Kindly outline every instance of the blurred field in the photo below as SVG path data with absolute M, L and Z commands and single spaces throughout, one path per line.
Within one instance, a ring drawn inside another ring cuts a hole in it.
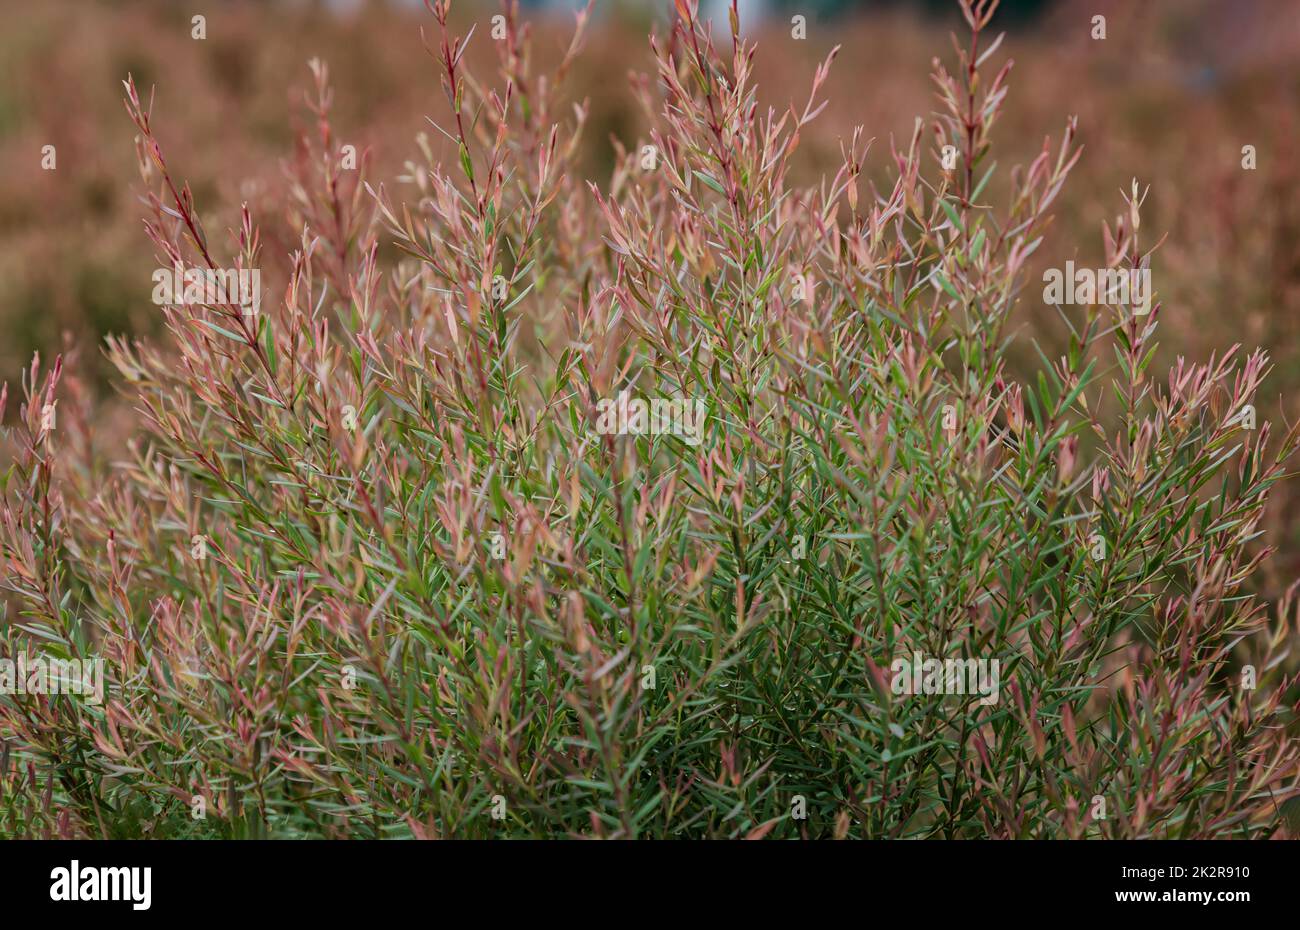
M 429 21 L 423 10 L 372 2 L 345 16 L 315 4 L 206 3 L 207 39 L 191 39 L 189 7 L 172 3 L 0 0 L 0 379 L 16 386 L 33 350 L 47 357 L 69 340 L 80 347 L 110 416 L 120 417 L 97 347 L 107 333 L 151 334 L 158 327 L 149 274 L 158 263 L 140 227 L 131 125 L 121 106 L 121 80 L 129 71 L 142 88 L 156 87 L 154 117 L 174 170 L 189 181 L 211 229 L 226 229 L 245 200 L 259 220 L 269 256 L 283 256 L 295 240 L 291 217 L 269 217 L 259 206 L 284 184 L 297 130 L 311 117 L 303 105 L 311 57 L 327 60 L 336 89 L 335 124 L 374 160 L 373 178 L 399 176 L 419 134 L 446 110 L 432 62 L 422 47 L 419 27 Z M 1148 245 L 1168 234 L 1154 262 L 1164 361 L 1182 353 L 1200 361 L 1236 342 L 1269 349 L 1276 365 L 1262 417 L 1294 419 L 1293 392 L 1300 383 L 1300 200 L 1297 196 L 1297 105 L 1300 101 L 1300 18 L 1287 0 L 1113 2 L 1051 3 L 1035 18 L 1009 17 L 1003 52 L 1015 60 L 1007 118 L 996 130 L 1003 152 L 1026 162 L 1076 114 L 1085 155 L 1056 206 L 1058 218 L 1022 296 L 1023 358 L 1033 360 L 1031 334 L 1050 352 L 1059 332 L 1041 298 L 1041 267 L 1100 260 L 1102 221 L 1114 219 L 1131 178 L 1151 186 L 1142 232 Z M 807 42 L 792 41 L 784 11 L 759 26 L 758 80 L 763 96 L 777 106 L 803 99 L 813 68 L 835 43 L 844 46 L 829 83 L 830 105 L 801 149 L 801 167 L 810 182 L 838 156 L 840 139 L 860 123 L 875 140 L 866 173 L 879 175 L 890 158 L 890 137 L 907 138 L 915 119 L 933 108 L 927 73 L 933 56 L 946 53 L 954 18 L 926 12 L 931 4 L 895 5 L 834 19 L 812 16 Z M 592 182 L 606 184 L 618 142 L 636 145 L 640 120 L 628 89 L 628 73 L 649 68 L 647 30 L 672 7 L 667 1 L 645 8 L 600 0 L 597 33 L 578 65 L 573 84 L 593 105 L 583 164 Z M 1273 510 L 1283 557 L 1267 563 L 1273 594 L 1300 572 L 1300 531 L 1291 527 L 1297 499 L 1292 491 Z M 540 48 L 558 55 L 570 27 L 568 14 L 531 10 Z M 491 7 L 459 2 L 456 17 L 479 24 L 469 57 L 487 61 Z M 1092 16 L 1107 16 L 1106 41 L 1091 39 Z M 57 169 L 41 170 L 44 145 L 56 146 Z M 1242 169 L 1244 145 L 1255 146 L 1258 168 Z

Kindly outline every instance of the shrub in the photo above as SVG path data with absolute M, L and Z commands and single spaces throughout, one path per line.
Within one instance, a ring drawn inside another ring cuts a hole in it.
M 141 429 L 125 462 L 100 461 L 72 362 L 26 375 L 17 458 L 5 477 L 1 552 L 22 619 L 5 627 L 4 653 L 105 659 L 105 701 L 18 693 L 0 698 L 0 821 L 7 836 L 1206 837 L 1273 835 L 1297 789 L 1289 649 L 1294 596 L 1269 613 L 1247 584 L 1264 557 L 1256 526 L 1298 433 L 1275 442 L 1245 414 L 1269 366 L 1262 352 L 1149 372 L 1160 307 L 1060 306 L 1070 350 L 1021 384 L 1004 363 L 1008 318 L 1077 151 L 1073 129 L 1012 177 L 1007 203 L 987 203 L 992 131 L 1005 98 L 1010 62 L 989 74 L 991 0 L 966 0 L 955 72 L 935 65 L 941 113 L 888 152 L 889 181 L 871 182 L 862 130 L 845 142 L 840 170 L 808 190 L 787 179 L 801 131 L 818 116 L 829 59 L 814 73 L 806 105 L 765 110 L 750 79 L 755 49 L 737 36 L 724 49 L 684 0 L 669 34 L 652 42 L 659 73 L 635 84 L 653 128 L 600 189 L 571 170 L 586 111 L 566 104 L 564 76 L 583 45 L 585 12 L 562 64 L 546 78 L 531 73 L 526 31 L 508 3 L 497 90 L 465 73 L 444 0 L 432 3 L 453 167 L 444 168 L 427 139 L 396 193 L 350 168 L 331 124 L 327 69 L 313 62 L 315 129 L 292 164 L 287 213 L 301 246 L 277 269 L 247 208 L 227 250 L 207 235 L 190 191 L 173 178 L 147 107 L 129 80 L 126 105 L 137 127 L 150 235 L 166 269 L 264 269 L 282 295 L 251 316 L 233 302 L 166 304 L 167 348 L 110 339 L 108 353 L 138 407 Z M 1106 241 L 1108 268 L 1149 270 L 1152 254 L 1139 246 L 1141 193 L 1136 183 Z M 918 658 L 982 663 L 984 691 L 907 669 Z

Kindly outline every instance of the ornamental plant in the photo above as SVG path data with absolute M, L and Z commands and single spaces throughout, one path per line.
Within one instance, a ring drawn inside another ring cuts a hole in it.
M 125 460 L 105 461 L 73 357 L 31 367 L 21 387 L 17 456 L 4 475 L 0 551 L 10 610 L 0 647 L 6 661 L 102 661 L 102 697 L 14 688 L 0 697 L 0 832 L 7 836 L 300 837 L 916 838 L 1261 837 L 1285 834 L 1297 783 L 1294 589 L 1274 605 L 1256 597 L 1251 576 L 1269 553 L 1258 526 L 1298 435 L 1274 436 L 1253 409 L 1269 360 L 1236 347 L 1153 372 L 1160 269 L 1140 236 L 1143 189 L 1136 181 L 1104 234 L 1107 273 L 1154 276 L 1157 296 L 1142 307 L 1103 290 L 1053 307 L 1069 338 L 1028 373 L 1007 364 L 1012 309 L 1042 303 L 1025 265 L 1044 245 L 1050 212 L 1080 154 L 1072 123 L 1028 165 L 1000 175 L 991 141 L 1012 72 L 988 30 L 997 0 L 960 0 L 968 31 L 934 73 L 940 109 L 904 139 L 873 143 L 861 128 L 844 140 L 839 168 L 809 187 L 793 180 L 799 136 L 818 115 L 834 53 L 812 74 L 805 100 L 784 110 L 760 105 L 734 1 L 728 39 L 681 0 L 669 32 L 651 40 L 657 73 L 632 80 L 649 132 L 621 144 L 612 178 L 586 183 L 575 161 L 588 112 L 565 82 L 586 38 L 589 6 L 555 69 L 539 75 L 515 2 L 473 34 L 500 53 L 492 80 L 467 74 L 447 0 L 430 0 L 427 45 L 447 100 L 403 176 L 382 184 L 331 124 L 328 69 L 311 63 L 310 124 L 288 166 L 284 220 L 242 214 L 230 236 L 211 235 L 134 81 L 124 84 L 139 148 L 146 227 L 163 270 L 190 282 L 257 269 L 268 294 L 255 314 L 235 293 L 163 294 L 167 338 L 159 344 L 110 339 L 106 350 L 139 417 Z M 261 246 L 263 225 L 295 242 L 287 259 Z

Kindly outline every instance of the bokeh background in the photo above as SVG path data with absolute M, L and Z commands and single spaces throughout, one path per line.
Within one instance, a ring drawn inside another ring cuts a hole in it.
M 435 65 L 422 48 L 420 27 L 433 28 L 422 3 L 405 0 L 0 0 L 0 377 L 15 389 L 30 358 L 77 346 L 106 424 L 129 424 L 130 412 L 97 348 L 109 332 L 148 337 L 160 328 L 149 276 L 158 263 L 141 227 L 132 127 L 121 104 L 121 80 L 130 72 L 144 91 L 156 88 L 154 119 L 174 172 L 188 180 L 211 230 L 229 228 L 242 201 L 258 216 L 267 248 L 288 251 L 297 237 L 279 208 L 297 133 L 310 117 L 303 105 L 312 57 L 327 60 L 336 90 L 334 122 L 345 140 L 370 151 L 376 178 L 396 176 L 416 150 L 414 139 L 445 106 Z M 1269 349 L 1276 365 L 1260 415 L 1291 423 L 1300 407 L 1300 197 L 1297 190 L 1300 105 L 1300 6 L 1292 0 L 1005 0 L 994 23 L 1009 33 L 999 53 L 1016 60 L 1006 116 L 995 131 L 1000 166 L 1026 162 L 1074 115 L 1085 152 L 1057 207 L 1057 221 L 1037 257 L 1041 266 L 1101 260 L 1101 222 L 1114 219 L 1132 178 L 1152 188 L 1142 216 L 1145 243 L 1167 236 L 1154 262 L 1164 364 L 1181 354 L 1200 360 L 1237 342 Z M 798 169 L 809 182 L 838 159 L 840 139 L 860 123 L 876 141 L 865 170 L 880 179 L 887 173 L 890 136 L 904 139 L 934 104 L 929 74 L 933 56 L 950 56 L 949 32 L 962 29 L 954 0 L 741 0 L 742 19 L 759 44 L 757 75 L 762 98 L 777 106 L 804 99 L 813 68 L 835 43 L 844 46 L 827 89 L 831 104 L 803 143 Z M 602 186 L 610 175 L 617 140 L 632 147 L 641 129 L 626 76 L 650 69 L 647 34 L 669 21 L 672 0 L 597 0 L 594 32 L 573 76 L 574 95 L 592 100 L 582 166 Z M 1300 490 L 1287 490 L 1273 505 L 1271 539 L 1283 549 L 1264 578 L 1273 595 L 1300 574 Z M 524 3 L 540 57 L 558 56 L 568 39 L 575 0 Z M 1018 357 L 1031 364 L 1035 337 L 1050 349 L 1059 334 L 1033 277 L 1022 301 Z M 486 77 L 495 71 L 488 33 L 495 4 L 456 0 L 453 17 L 462 31 L 477 22 L 470 67 Z M 790 39 L 790 16 L 807 16 L 807 41 Z M 191 16 L 206 16 L 207 38 L 191 39 Z M 42 147 L 56 146 L 56 170 L 42 170 Z M 1256 170 L 1241 166 L 1244 145 L 1256 147 Z M 705 3 L 725 30 L 725 0 Z M 1092 38 L 1096 15 L 1106 17 L 1106 40 Z

